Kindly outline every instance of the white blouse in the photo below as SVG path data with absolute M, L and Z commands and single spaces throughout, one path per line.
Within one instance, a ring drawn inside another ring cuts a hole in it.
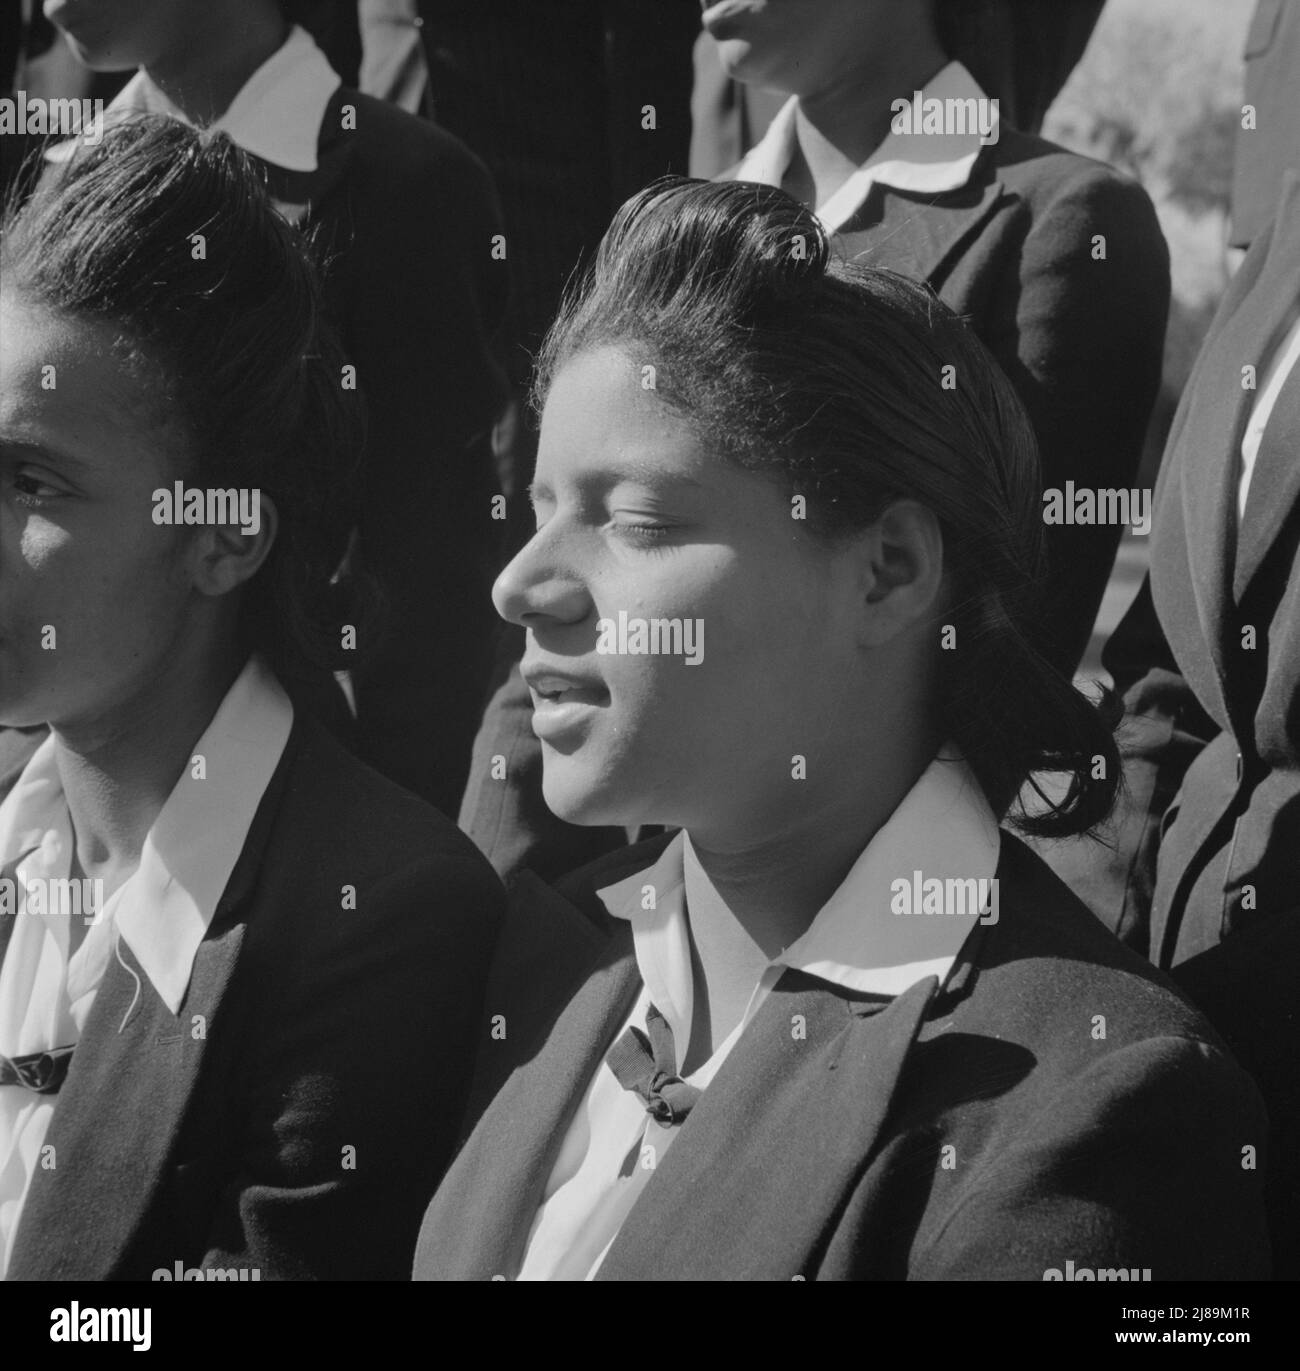
M 1000 844 L 997 822 L 972 772 L 951 747 L 942 750 L 865 848 L 846 877 L 801 936 L 763 971 L 738 1025 L 705 1063 L 684 1079 L 702 1090 L 709 1085 L 781 976 L 791 968 L 855 992 L 897 996 L 928 975 L 946 981 L 962 945 L 981 915 L 977 908 L 967 913 L 915 909 L 913 893 L 933 879 L 987 882 L 995 878 Z M 636 1199 L 684 1124 L 670 1129 L 651 1119 L 637 1094 L 623 1087 L 607 1063 L 602 1061 L 572 1119 L 534 1217 L 517 1280 L 582 1280 L 594 1277 Z M 657 892 L 656 908 L 631 915 L 635 957 L 644 986 L 617 1039 L 632 1024 L 644 1031 L 647 1009 L 652 1002 L 671 1026 L 679 1062 L 690 1039 L 694 995 L 686 879 L 707 881 L 686 833 L 675 838 L 682 876 Z M 977 886 L 995 900 L 994 885 Z M 984 920 L 996 921 L 996 901 Z M 609 913 L 626 918 L 627 910 L 613 907 Z M 898 882 L 907 884 L 906 901 Z

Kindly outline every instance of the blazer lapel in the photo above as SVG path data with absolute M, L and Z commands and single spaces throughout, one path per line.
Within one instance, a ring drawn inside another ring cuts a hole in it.
M 216 1009 L 236 961 L 244 930 L 242 922 L 200 945 L 189 990 L 179 1015 L 172 1015 L 123 941 L 98 990 L 46 1136 L 50 1167 L 36 1171 L 25 1205 L 10 1268 L 10 1279 L 47 1280 L 101 1280 L 110 1279 L 153 1202 L 203 1061 Z
M 629 927 L 615 930 L 594 962 L 581 969 L 582 986 L 545 1035 L 515 1067 L 448 1172 L 426 1213 L 415 1255 L 415 1280 L 477 1280 L 515 1276 L 529 1229 L 572 1116 L 615 1032 L 631 1010 L 640 986 Z
M 263 171 L 269 195 L 282 214 L 293 223 L 304 223 L 315 215 L 321 205 L 341 189 L 349 170 L 359 132 L 355 129 L 345 129 L 343 122 L 344 105 L 351 104 L 355 107 L 360 103 L 356 92 L 341 86 L 330 99 L 323 117 L 317 145 L 317 168 L 309 172 L 289 170 L 258 159 Z
M 488 1012 L 504 1014 L 506 1039 L 490 1041 L 479 1055 L 473 1099 L 494 1096 L 427 1209 L 415 1257 L 415 1280 L 514 1278 L 530 1228 L 571 1119 L 614 1036 L 631 1011 L 641 986 L 629 920 L 605 914 L 627 914 L 648 884 L 662 893 L 681 880 L 681 835 L 671 838 L 650 864 L 600 886 L 584 903 L 592 908 L 591 918 L 565 897 L 525 874 L 513 889 L 510 915 L 501 943 L 491 978 Z
M 1300 374 L 1294 373 L 1278 398 L 1265 430 L 1250 483 L 1247 506 L 1240 531 L 1233 586 L 1234 598 L 1239 602 L 1292 513 L 1300 490 L 1300 463 L 1296 459 L 1300 436 L 1300 401 L 1296 388 L 1300 383 Z M 1300 220 L 1300 174 L 1288 171 L 1265 266 L 1255 296 L 1262 301 L 1263 318 L 1251 310 L 1258 331 L 1256 349 L 1265 340 L 1276 342 L 1275 331 L 1300 296 L 1300 234 L 1287 230 Z M 1255 356 L 1261 382 L 1267 359 Z
M 815 1276 L 811 1262 L 849 1187 L 865 1168 L 885 1120 L 902 1068 L 938 984 L 931 976 L 892 1001 L 848 996 L 794 970 L 782 977 L 695 1108 L 642 1193 L 596 1275 L 600 1280 L 788 1280 L 798 1275 Z
M 837 238 L 848 258 L 870 266 L 890 269 L 932 284 L 964 242 L 980 230 L 995 208 L 1003 192 L 1003 183 L 995 176 L 982 182 L 976 180 L 961 189 L 926 198 L 879 184 L 873 186 L 860 213 L 846 224 Z

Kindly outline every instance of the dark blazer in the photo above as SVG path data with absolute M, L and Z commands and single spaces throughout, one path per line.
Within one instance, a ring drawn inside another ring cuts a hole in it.
M 484 981 L 505 900 L 499 884 L 466 840 L 439 814 L 349 757 L 313 723 L 299 716 L 194 964 L 192 979 L 178 1016 L 161 1001 L 124 942 L 99 988 L 47 1134 L 57 1165 L 35 1173 L 17 1234 L 8 1279 L 148 1280 L 158 1267 L 256 1268 L 262 1279 L 405 1279 L 421 1213 L 449 1158 L 465 1093 Z M 355 909 L 343 909 L 343 886 L 355 886 Z M 13 919 L 0 920 L 0 941 L 7 942 Z
M 1126 804 L 1109 849 L 1067 844 L 1051 853 L 1052 865 L 1076 885 L 1100 918 L 1163 967 L 1173 967 L 1230 1038 L 1264 1090 L 1282 1156 L 1300 1150 L 1300 1017 L 1292 987 L 1300 948 L 1300 485 L 1300 372 L 1294 372 L 1278 397 L 1258 453 L 1240 529 L 1237 516 L 1241 437 L 1258 391 L 1243 388 L 1243 367 L 1254 366 L 1261 381 L 1269 343 L 1300 290 L 1300 173 L 1287 172 L 1277 213 L 1230 282 L 1182 397 L 1159 474 L 1148 580 L 1106 647 L 1103 659 L 1126 698 Z M 1293 1168 L 1278 1169 L 1270 1184 L 1280 1272 L 1300 1273 L 1300 1185 Z
M 321 124 L 317 171 L 298 174 L 267 166 L 268 185 L 276 200 L 308 209 L 301 221 L 323 265 L 326 302 L 365 401 L 367 432 L 357 514 L 362 560 L 380 579 L 390 602 L 386 637 L 355 673 L 360 754 L 369 764 L 450 814 L 456 812 L 468 769 L 470 742 L 480 717 L 497 630 L 489 593 L 499 560 L 502 523 L 492 517 L 491 499 L 497 488 L 489 435 L 506 399 L 505 381 L 491 344 L 507 303 L 509 260 L 493 257 L 493 237 L 503 232 L 493 187 L 485 168 L 456 138 L 428 122 L 342 86 L 331 98 Z
M 1000 864 L 1000 920 L 969 940 L 943 993 L 930 976 L 894 999 L 851 993 L 792 970 L 783 976 L 695 1108 L 637 1201 L 598 1273 L 598 1279 L 1043 1279 L 1052 1268 L 1149 1268 L 1152 1280 L 1255 1278 L 1268 1271 L 1258 1171 L 1243 1168 L 1243 1148 L 1263 1146 L 1264 1122 L 1254 1089 L 1201 1018 L 1160 977 L 1112 938 L 1021 843 L 1004 835 Z M 573 1111 L 640 989 L 629 924 L 607 910 L 634 910 L 668 839 L 662 838 L 603 858 L 556 893 L 526 874 L 519 882 L 491 983 L 483 1039 L 471 1110 L 487 1106 L 425 1215 L 415 1262 L 416 1279 L 510 1279 Z M 791 1034 L 793 1015 L 805 1016 L 806 1040 Z
M 968 321 L 1010 378 L 1032 421 L 1040 452 L 1043 487 L 1063 489 L 1068 479 L 1078 486 L 1116 488 L 1133 486 L 1160 377 L 1170 289 L 1168 252 L 1151 203 L 1142 186 L 1105 165 L 1003 124 L 998 142 L 983 149 L 966 187 L 936 196 L 917 196 L 878 183 L 838 237 L 844 257 L 896 270 L 929 284 L 947 305 Z M 1073 673 L 1088 642 L 1123 529 L 1109 526 L 1053 525 L 1046 527 L 1048 560 L 1043 647 L 1062 670 Z M 1105 260 L 1094 259 L 1094 240 L 1104 238 Z

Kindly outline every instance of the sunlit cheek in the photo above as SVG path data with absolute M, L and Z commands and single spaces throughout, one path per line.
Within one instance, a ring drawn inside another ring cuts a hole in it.
M 23 563 L 31 572 L 40 574 L 52 570 L 63 560 L 73 555 L 75 542 L 72 533 L 65 527 L 39 515 L 33 515 L 24 522 L 19 540 L 20 557 Z

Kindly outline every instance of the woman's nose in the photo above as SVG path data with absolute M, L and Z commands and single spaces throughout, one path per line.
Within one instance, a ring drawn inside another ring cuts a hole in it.
M 544 528 L 539 530 L 502 571 L 495 581 L 492 592 L 494 606 L 502 618 L 524 627 L 536 627 L 543 619 L 565 624 L 580 623 L 590 612 L 590 598 L 581 577 L 557 555 L 556 539 Z

